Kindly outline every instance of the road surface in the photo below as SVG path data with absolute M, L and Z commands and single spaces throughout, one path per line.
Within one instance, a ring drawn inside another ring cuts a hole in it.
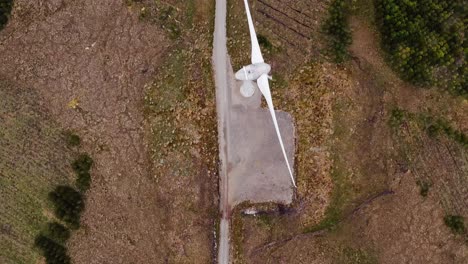
M 230 210 L 228 200 L 227 156 L 227 138 L 228 134 L 226 122 L 229 122 L 229 112 L 227 107 L 229 99 L 227 73 L 227 69 L 228 61 L 227 57 L 226 32 L 226 0 L 216 0 L 215 21 L 213 56 L 213 64 L 215 76 L 216 95 L 218 122 L 218 135 L 220 159 L 221 163 L 220 170 L 220 210 L 222 217 L 219 230 L 218 259 L 219 264 L 229 264 L 229 239 L 229 219 Z
M 213 63 L 216 91 L 220 164 L 220 208 L 221 216 L 218 249 L 218 264 L 230 264 L 229 227 L 232 207 L 244 201 L 249 201 L 253 203 L 274 202 L 285 204 L 292 203 L 293 190 L 289 174 L 273 124 L 270 114 L 268 109 L 261 108 L 261 94 L 257 88 L 252 98 L 243 98 L 240 93 L 241 82 L 235 80 L 226 45 L 226 15 L 227 11 L 226 0 L 216 0 L 216 11 L 213 50 Z M 292 166 L 294 166 L 294 144 L 295 134 L 292 117 L 288 113 L 281 111 L 276 111 L 279 125 L 283 138 L 287 154 Z M 245 51 L 250 53 L 250 49 Z

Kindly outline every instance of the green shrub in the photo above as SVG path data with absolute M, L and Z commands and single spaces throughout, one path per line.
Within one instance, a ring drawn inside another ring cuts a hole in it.
M 456 215 L 448 215 L 444 217 L 444 221 L 447 226 L 451 229 L 453 233 L 458 234 L 464 234 L 465 232 L 464 219 L 462 216 Z
M 65 139 L 68 146 L 73 147 L 79 146 L 81 142 L 81 140 L 79 136 L 69 131 L 66 131 L 65 134 Z
M 92 158 L 88 155 L 84 153 L 82 154 L 80 154 L 76 160 L 72 163 L 72 167 L 75 172 L 79 175 L 84 173 L 88 173 L 91 168 L 93 164 L 93 162 Z
M 329 16 L 324 25 L 323 30 L 328 34 L 330 43 L 330 47 L 332 51 L 334 56 L 334 60 L 338 63 L 345 61 L 348 57 L 348 53 L 347 48 L 352 42 L 352 37 L 349 29 L 348 20 L 347 14 L 349 13 L 348 5 L 345 0 L 334 0 L 331 4 L 329 8 Z
M 45 258 L 47 264 L 67 264 L 71 263 L 71 259 L 68 255 L 67 250 L 64 246 L 58 243 L 42 234 L 41 234 L 36 237 L 35 242 L 35 246 L 41 250 L 43 255 Z
M 421 196 L 425 197 L 427 196 L 431 186 L 431 184 L 425 181 L 419 180 L 417 183 L 420 188 L 420 192 Z
M 273 46 L 271 42 L 267 39 L 268 38 L 260 34 L 257 34 L 258 41 L 261 46 L 266 49 L 270 51 L 272 50 Z
M 0 0 L 0 30 L 2 30 L 8 21 L 13 5 L 13 0 Z
M 55 209 L 55 213 L 56 217 L 62 220 L 68 224 L 73 229 L 78 229 L 80 225 L 80 217 L 82 212 L 84 208 L 84 202 L 81 193 L 77 191 L 70 186 L 56 186 L 55 190 L 49 193 L 49 199 L 53 202 Z
M 77 175 L 76 184 L 77 188 L 83 193 L 87 191 L 90 187 L 91 181 L 91 177 L 89 172 L 85 172 Z
M 58 243 L 64 244 L 70 237 L 70 231 L 68 228 L 57 222 L 51 222 L 53 223 L 48 223 L 47 230 L 47 236 L 53 240 Z
M 384 47 L 389 53 L 391 62 L 395 69 L 405 79 L 415 84 L 422 85 L 438 85 L 446 87 L 456 94 L 468 96 L 468 70 L 466 64 L 466 24 L 463 19 L 467 11 L 463 0 L 377 0 L 377 11 L 381 32 L 382 40 Z
M 389 123 L 391 127 L 398 127 L 402 125 L 405 120 L 408 113 L 406 111 L 399 108 L 396 108 L 392 109 L 390 118 L 389 119 Z

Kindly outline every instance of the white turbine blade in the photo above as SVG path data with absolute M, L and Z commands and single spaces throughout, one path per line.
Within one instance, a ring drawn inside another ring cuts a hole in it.
M 260 48 L 255 30 L 252 19 L 248 3 L 248 0 L 244 0 L 247 16 L 252 45 L 252 57 L 251 55 L 252 64 L 261 63 L 265 62 L 264 61 Z
M 268 76 L 267 74 L 263 74 L 257 81 L 258 86 L 261 92 L 264 96 L 266 100 L 273 122 L 281 147 L 283 154 L 285 160 L 289 171 L 290 177 L 294 187 L 296 187 L 296 186 L 292 171 L 288 160 L 284 146 L 281 135 L 278 125 L 275 112 L 273 105 L 270 89 L 268 81 Z

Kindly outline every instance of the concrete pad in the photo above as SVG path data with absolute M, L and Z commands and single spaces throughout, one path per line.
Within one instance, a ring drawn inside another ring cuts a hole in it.
M 233 70 L 228 75 L 231 92 L 229 103 L 229 122 L 227 122 L 227 158 L 228 198 L 229 205 L 233 207 L 244 201 L 249 201 L 257 203 L 268 202 L 275 202 L 287 204 L 292 202 L 293 188 L 289 174 L 273 124 L 271 116 L 268 109 L 261 108 L 261 92 L 256 88 L 254 96 L 245 99 L 240 93 L 241 82 L 234 80 Z M 294 169 L 295 131 L 291 115 L 282 111 L 276 111 L 279 126 L 290 164 Z

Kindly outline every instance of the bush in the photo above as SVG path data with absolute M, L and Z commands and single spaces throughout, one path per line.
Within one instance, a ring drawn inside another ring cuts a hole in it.
M 76 181 L 76 185 L 79 190 L 84 193 L 85 192 L 90 188 L 91 181 L 91 177 L 89 172 L 84 172 L 86 173 L 82 173 L 78 174 Z
M 65 132 L 65 139 L 68 146 L 72 147 L 79 146 L 81 142 L 81 140 L 79 136 L 69 131 Z
M 444 221 L 447 226 L 451 229 L 453 233 L 458 234 L 464 234 L 465 232 L 464 219 L 462 216 L 456 215 L 448 215 L 444 217 Z
M 43 255 L 46 259 L 46 264 L 67 264 L 71 263 L 71 259 L 68 255 L 67 250 L 64 246 L 47 237 L 41 234 L 36 237 L 35 242 L 35 246 L 42 251 Z
M 55 209 L 55 213 L 56 217 L 60 219 L 69 224 L 72 229 L 78 229 L 80 225 L 80 217 L 82 212 L 84 208 L 84 203 L 82 195 L 77 191 L 71 187 L 67 186 L 57 186 L 54 191 L 49 193 L 49 199 L 53 202 Z
M 395 69 L 405 79 L 415 84 L 422 85 L 438 85 L 446 87 L 457 94 L 468 96 L 468 70 L 466 64 L 466 23 L 462 20 L 467 9 L 462 0 L 377 0 L 377 11 L 384 47 L 389 53 L 391 62 Z
M 66 243 L 66 242 L 70 237 L 70 230 L 61 224 L 57 222 L 51 222 L 53 223 L 48 223 L 47 232 L 48 237 L 58 243 Z
M 12 8 L 13 4 L 13 0 L 0 0 L 0 30 L 2 30 L 8 21 Z
M 431 184 L 425 181 L 422 181 L 420 179 L 417 183 L 420 188 L 420 195 L 424 197 L 426 197 L 427 196 L 431 186 Z
M 75 172 L 79 175 L 84 173 L 88 173 L 91 168 L 93 164 L 93 162 L 92 158 L 88 155 L 84 153 L 82 154 L 80 154 L 76 160 L 72 163 L 72 167 Z
M 329 16 L 325 23 L 323 28 L 325 32 L 329 35 L 330 41 L 330 47 L 334 55 L 334 59 L 338 64 L 346 60 L 348 56 L 347 47 L 352 43 L 352 39 L 347 19 L 348 10 L 348 6 L 345 0 L 334 0 L 329 8 Z
M 270 51 L 272 50 L 273 46 L 271 42 L 267 39 L 268 38 L 260 34 L 257 34 L 258 41 L 261 46 Z

